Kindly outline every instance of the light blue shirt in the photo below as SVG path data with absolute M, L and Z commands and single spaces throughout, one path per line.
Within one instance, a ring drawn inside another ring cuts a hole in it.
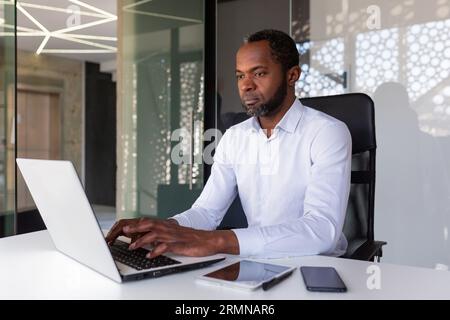
M 218 144 L 210 176 L 200 196 L 189 210 L 174 216 L 180 225 L 205 230 L 214 230 L 220 223 L 238 193 L 248 222 L 248 229 L 233 229 L 239 242 L 240 255 L 271 258 L 321 254 L 339 256 L 346 252 L 347 242 L 342 232 L 349 194 L 351 170 L 351 137 L 347 127 L 344 123 L 319 111 L 303 106 L 297 98 L 294 103 L 274 129 L 269 139 L 264 132 L 255 116 L 228 129 Z

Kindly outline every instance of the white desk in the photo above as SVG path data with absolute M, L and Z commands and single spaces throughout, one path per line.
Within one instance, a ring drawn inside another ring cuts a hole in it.
M 369 290 L 366 285 L 367 279 L 370 275 L 365 272 L 371 263 L 346 259 L 315 256 L 281 260 L 271 260 L 271 262 L 296 266 L 306 265 L 335 266 L 348 288 L 348 293 L 313 293 L 306 290 L 298 268 L 292 276 L 268 291 L 259 290 L 251 292 L 217 286 L 205 285 L 195 281 L 194 277 L 229 263 L 237 258 L 231 256 L 224 261 L 207 268 L 163 277 L 121 284 L 112 281 L 56 251 L 47 232 L 43 231 L 23 235 L 0 239 L 0 299 L 175 299 L 199 299 L 203 300 L 214 299 L 258 299 L 262 300 L 271 299 L 450 299 L 450 272 L 378 263 L 381 270 L 381 290 Z

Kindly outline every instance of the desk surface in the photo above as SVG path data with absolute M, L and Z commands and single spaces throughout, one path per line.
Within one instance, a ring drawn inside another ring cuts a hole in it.
M 56 251 L 47 231 L 42 231 L 23 235 L 0 239 L 0 299 L 175 299 L 199 299 L 203 300 L 218 299 L 270 299 L 420 299 L 450 299 L 450 272 L 380 263 L 381 289 L 368 289 L 367 280 L 371 275 L 367 273 L 367 268 L 374 263 L 321 256 L 312 256 L 289 259 L 270 260 L 270 262 L 295 266 L 310 265 L 335 267 L 348 287 L 348 293 L 315 293 L 307 291 L 298 268 L 292 276 L 268 291 L 258 290 L 251 292 L 212 285 L 206 285 L 193 280 L 196 276 L 237 260 L 237 257 L 231 256 L 224 261 L 207 268 L 172 275 L 154 279 L 150 279 L 121 284 L 116 283 Z

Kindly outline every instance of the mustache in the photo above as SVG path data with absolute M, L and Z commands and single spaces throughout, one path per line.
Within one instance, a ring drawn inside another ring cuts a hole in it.
M 258 99 L 259 101 L 260 97 L 259 95 L 249 94 L 244 94 L 241 99 L 244 100 L 253 100 Z

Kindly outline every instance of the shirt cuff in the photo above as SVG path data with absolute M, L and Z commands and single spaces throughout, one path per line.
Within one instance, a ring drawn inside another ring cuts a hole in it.
M 173 219 L 177 221 L 180 226 L 186 227 L 190 227 L 190 223 L 189 219 L 188 219 L 184 216 L 185 215 L 180 214 L 170 217 L 170 219 Z
M 238 239 L 240 255 L 243 256 L 258 256 L 263 252 L 265 245 L 264 239 L 259 228 L 247 228 L 243 229 L 232 229 Z

